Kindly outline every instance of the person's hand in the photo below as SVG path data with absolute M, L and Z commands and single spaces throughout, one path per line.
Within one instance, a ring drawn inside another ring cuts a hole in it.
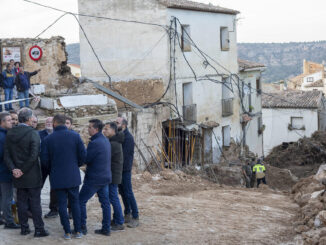
M 41 70 L 42 69 L 38 69 L 37 72 L 40 72 Z
M 14 177 L 16 178 L 20 178 L 23 174 L 23 172 L 19 169 L 13 169 L 12 172 Z

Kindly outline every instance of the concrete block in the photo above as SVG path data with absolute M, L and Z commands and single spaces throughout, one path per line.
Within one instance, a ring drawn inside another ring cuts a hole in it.
M 65 108 L 76 107 L 81 106 L 102 105 L 106 105 L 108 102 L 108 98 L 105 96 L 100 94 L 98 95 L 85 95 L 67 96 L 61 97 L 59 98 L 61 105 Z
M 69 110 L 72 110 L 79 107 L 86 106 L 91 106 L 91 109 L 95 110 L 99 106 L 114 105 L 116 104 L 114 100 L 109 99 L 105 96 L 100 94 L 98 95 L 83 95 L 67 96 L 59 97 L 57 100 L 56 98 L 52 98 L 42 97 L 41 100 L 40 107 L 44 109 L 53 110 L 63 108 L 72 108 Z M 112 112 L 115 112 L 114 108 Z M 100 110 L 104 110 L 103 108 Z M 109 110 L 111 109 L 106 109 Z
M 40 107 L 44 109 L 51 110 L 59 109 L 60 108 L 56 100 L 55 99 L 43 97 L 42 99 L 41 97 Z
M 31 85 L 31 92 L 35 95 L 40 95 L 45 93 L 45 85 L 43 84 L 39 84 L 35 85 Z

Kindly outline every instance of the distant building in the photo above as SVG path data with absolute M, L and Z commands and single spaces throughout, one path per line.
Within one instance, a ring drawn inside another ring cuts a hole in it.
M 247 145 L 250 151 L 254 153 L 259 157 L 263 155 L 263 135 L 261 130 L 263 125 L 262 122 L 262 72 L 266 69 L 265 65 L 245 60 L 238 59 L 239 67 L 239 75 L 241 79 L 245 82 L 245 87 L 244 92 L 245 96 L 243 100 L 243 106 L 242 111 L 249 112 L 247 117 L 243 114 L 242 126 L 243 138 L 244 145 Z M 245 121 L 248 117 L 249 121 Z
M 70 67 L 72 75 L 73 75 L 78 78 L 81 77 L 81 72 L 80 65 L 76 64 L 68 64 L 69 68 Z
M 288 86 L 290 89 L 294 89 L 298 90 L 307 91 L 317 90 L 321 91 L 326 92 L 326 88 L 325 69 L 324 64 L 321 64 L 303 60 L 303 73 L 293 78 L 289 79 Z
M 324 95 L 321 91 L 313 90 L 315 91 L 286 91 L 279 93 L 263 94 L 262 99 L 262 106 L 263 120 L 264 156 L 268 155 L 272 148 L 285 142 L 293 142 L 303 137 L 310 137 L 316 130 L 326 130 L 326 103 Z

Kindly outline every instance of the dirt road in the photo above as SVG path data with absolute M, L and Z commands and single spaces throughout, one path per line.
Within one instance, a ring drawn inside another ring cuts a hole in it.
M 51 233 L 49 238 L 34 239 L 32 235 L 25 237 L 20 236 L 18 231 L 0 230 L 0 244 L 7 245 L 38 245 L 77 244 L 81 245 L 112 244 L 228 244 L 302 244 L 296 240 L 291 222 L 297 210 L 297 206 L 293 203 L 287 195 L 267 189 L 251 190 L 240 188 L 222 187 L 197 177 L 188 176 L 182 173 L 174 174 L 169 173 L 155 176 L 145 175 L 134 175 L 134 188 L 140 211 L 141 225 L 135 229 L 126 228 L 124 232 L 114 233 L 109 237 L 104 237 L 93 234 L 93 230 L 100 227 L 101 213 L 97 199 L 93 198 L 88 206 L 88 224 L 89 234 L 81 240 L 66 241 L 62 238 L 63 232 L 58 218 L 53 220 L 45 220 L 46 226 Z M 48 211 L 46 205 L 49 200 L 43 199 L 44 211 Z M 43 197 L 47 196 L 45 189 Z

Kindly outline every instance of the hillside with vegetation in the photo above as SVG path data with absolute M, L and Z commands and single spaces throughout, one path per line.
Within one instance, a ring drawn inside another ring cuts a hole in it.
M 318 41 L 314 42 L 302 42 L 280 43 L 238 43 L 238 52 L 239 58 L 265 64 L 268 67 L 264 73 L 264 82 L 273 82 L 289 78 L 298 75 L 302 73 L 302 67 L 303 59 L 319 63 L 326 61 L 326 41 Z

